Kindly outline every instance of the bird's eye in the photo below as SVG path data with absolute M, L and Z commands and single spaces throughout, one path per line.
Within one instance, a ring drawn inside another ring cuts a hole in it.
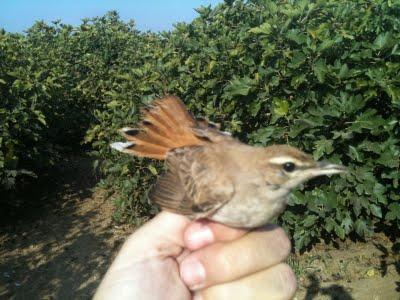
M 288 163 L 285 163 L 282 165 L 283 169 L 287 172 L 292 172 L 294 171 L 296 167 L 294 163 L 290 162 L 286 162 Z

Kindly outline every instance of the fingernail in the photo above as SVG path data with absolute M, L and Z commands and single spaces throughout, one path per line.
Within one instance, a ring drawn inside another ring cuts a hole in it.
M 180 266 L 180 274 L 182 279 L 187 286 L 192 289 L 200 287 L 204 282 L 206 277 L 206 275 L 204 267 L 198 260 L 192 260 L 188 259 L 190 260 L 184 261 L 182 262 Z
M 213 232 L 211 230 L 208 226 L 202 226 L 199 228 L 194 230 L 190 233 L 187 236 L 187 243 L 189 244 L 190 248 L 196 248 L 196 249 L 205 245 L 212 243 L 214 240 Z

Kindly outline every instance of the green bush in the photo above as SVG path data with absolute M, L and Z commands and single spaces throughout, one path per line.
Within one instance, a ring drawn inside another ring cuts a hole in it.
M 4 177 L 5 171 L 26 169 L 22 163 L 16 167 L 10 164 L 11 153 L 22 162 L 27 154 L 35 153 L 42 158 L 57 145 L 65 146 L 70 140 L 77 144 L 85 134 L 85 142 L 98 158 L 97 165 L 105 175 L 102 184 L 116 200 L 118 219 L 135 222 L 156 212 L 157 208 L 148 201 L 146 192 L 162 168 L 162 163 L 146 159 L 134 158 L 113 152 L 108 144 L 119 139 L 117 128 L 138 122 L 140 108 L 155 98 L 167 94 L 179 95 L 194 113 L 220 123 L 243 141 L 257 145 L 288 143 L 313 154 L 316 159 L 326 159 L 349 166 L 348 175 L 315 179 L 293 194 L 290 205 L 279 221 L 294 237 L 296 249 L 302 249 L 320 237 L 329 239 L 344 238 L 354 233 L 362 238 L 383 227 L 398 230 L 400 226 L 399 166 L 400 116 L 400 4 L 390 0 L 366 1 L 283 1 L 254 0 L 250 1 L 228 1 L 213 8 L 205 7 L 198 8 L 199 17 L 189 24 L 179 23 L 171 32 L 153 33 L 135 31 L 133 23 L 123 23 L 113 11 L 103 17 L 85 21 L 78 28 L 57 23 L 50 25 L 37 23 L 24 35 L 1 34 L 1 54 L 0 87 L 1 95 L 12 100 L 0 111 L 10 120 L 20 115 L 24 122 L 7 121 L 8 126 L 0 138 L 0 176 Z M 24 137 L 28 128 L 37 139 L 30 145 Z M 18 152 L 9 150 L 10 141 L 18 145 Z M 2 167 L 1 160 L 8 162 L 8 168 Z M 19 65 L 18 77 L 12 72 Z M 21 129 L 14 124 L 27 124 Z
M 167 94 L 178 94 L 196 115 L 202 115 L 221 123 L 244 141 L 255 144 L 289 143 L 313 154 L 316 159 L 326 159 L 349 166 L 348 175 L 316 179 L 294 194 L 289 207 L 279 220 L 295 238 L 295 248 L 301 249 L 320 237 L 342 239 L 354 232 L 361 237 L 370 235 L 376 226 L 388 225 L 398 229 L 400 220 L 399 181 L 400 52 L 399 43 L 400 38 L 399 5 L 389 1 L 237 1 L 219 5 L 213 9 L 206 7 L 198 9 L 199 17 L 189 24 L 177 24 L 172 32 L 149 37 L 144 34 L 136 39 L 136 49 L 125 49 L 120 58 L 124 60 L 113 75 L 115 80 L 107 106 L 96 113 L 98 123 L 88 131 L 88 140 L 93 142 L 102 161 L 102 168 L 106 176 L 104 183 L 112 191 L 118 192 L 117 203 L 121 214 L 135 220 L 152 212 L 154 208 L 146 199 L 146 191 L 161 167 L 157 162 L 129 157 L 111 151 L 108 147 L 109 142 L 118 140 L 117 128 L 134 123 L 138 120 L 138 109 L 155 97 Z
M 7 190 L 16 188 L 20 175 L 36 176 L 60 159 L 64 152 L 74 150 L 82 151 L 81 144 L 88 128 L 94 120 L 93 110 L 103 106 L 104 94 L 111 89 L 112 68 L 121 49 L 131 47 L 128 43 L 136 32 L 132 23 L 124 24 L 114 11 L 103 17 L 85 21 L 77 28 L 57 22 L 50 25 L 38 21 L 24 34 L 9 34 L 3 31 L 0 34 L 0 129 L 0 187 Z
M 1 32 L 0 37 L 0 147 L 0 186 L 7 189 L 13 188 L 16 178 L 21 175 L 36 176 L 32 171 L 34 164 L 45 164 L 46 156 L 44 147 L 43 133 L 46 126 L 46 120 L 37 102 L 34 90 L 36 86 L 27 80 L 27 69 L 26 67 L 29 63 L 29 58 L 25 55 L 27 52 L 27 48 L 23 41 L 23 37 L 19 35 L 11 35 Z

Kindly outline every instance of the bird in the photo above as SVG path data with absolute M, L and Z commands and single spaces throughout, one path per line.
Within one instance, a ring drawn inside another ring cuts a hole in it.
M 164 210 L 183 215 L 192 220 L 206 219 L 237 228 L 255 228 L 270 222 L 284 210 L 288 203 L 289 195 L 297 186 L 314 177 L 342 173 L 346 171 L 345 166 L 322 161 L 316 161 L 309 155 L 294 147 L 287 145 L 253 146 L 243 143 L 227 132 L 221 130 L 220 125 L 202 118 L 195 118 L 187 109 L 184 103 L 177 96 L 165 96 L 156 100 L 141 110 L 142 115 L 138 128 L 126 127 L 119 130 L 126 141 L 111 143 L 111 147 L 118 151 L 140 157 L 145 157 L 160 160 L 165 160 L 166 172 L 161 175 L 149 192 L 149 198 Z

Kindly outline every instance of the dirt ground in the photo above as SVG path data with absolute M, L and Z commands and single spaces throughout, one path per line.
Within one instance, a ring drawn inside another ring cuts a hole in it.
M 0 233 L 0 299 L 90 299 L 116 252 L 133 228 L 129 226 L 116 226 L 112 219 L 113 206 L 110 200 L 105 200 L 100 190 L 94 188 L 98 179 L 91 171 L 89 158 L 67 158 L 56 174 L 49 175 L 42 187 L 31 192 L 32 203 L 36 203 L 28 212 L 16 213 L 14 217 L 1 220 Z M 367 243 L 343 243 L 338 249 L 324 245 L 318 245 L 311 251 L 300 256 L 291 256 L 289 262 L 299 277 L 299 289 L 295 299 L 371 299 L 375 300 L 400 299 L 400 253 L 386 237 L 378 235 Z
M 94 188 L 98 180 L 91 171 L 91 160 L 87 158 L 67 158 L 59 170 L 47 178 L 48 182 L 42 183 L 42 190 L 32 190 L 32 202 L 38 204 L 25 214 L 17 214 L 12 220 L 0 227 L 0 299 L 90 299 L 116 252 L 126 237 L 134 229 L 127 226 L 116 226 L 113 222 L 113 204 L 103 196 L 101 191 Z
M 325 300 L 334 299 L 342 299 L 346 300 L 355 299 L 370 299 L 375 300 L 400 299 L 400 258 L 399 251 L 393 243 L 383 235 L 377 233 L 372 239 L 364 243 L 356 243 L 349 241 L 342 243 L 337 247 L 328 246 L 324 244 L 318 245 L 309 252 L 297 257 L 293 256 L 289 259 L 289 263 L 295 271 L 298 276 L 299 289 L 295 299 L 321 299 Z

